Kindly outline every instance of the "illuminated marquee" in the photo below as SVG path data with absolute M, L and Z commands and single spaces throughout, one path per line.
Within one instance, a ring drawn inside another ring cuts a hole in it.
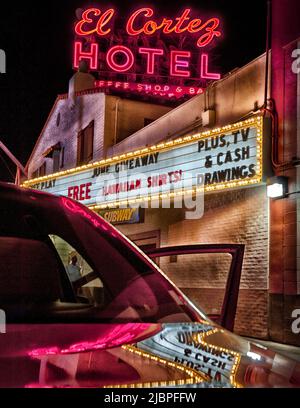
M 69 197 L 82 202 L 93 209 L 111 208 L 135 204 L 141 204 L 153 198 L 172 198 L 185 194 L 186 190 L 182 189 L 182 181 L 188 179 L 190 183 L 189 192 L 199 192 L 199 185 L 204 186 L 205 192 L 252 185 L 262 182 L 262 132 L 263 122 L 260 116 L 242 122 L 194 135 L 178 139 L 90 164 L 24 182 L 24 186 L 38 189 Z
M 73 66 L 77 69 L 80 65 L 80 61 L 85 60 L 88 64 L 89 69 L 101 72 L 101 76 L 111 73 L 118 74 L 132 74 L 152 76 L 161 76 L 161 66 L 165 70 L 168 63 L 167 76 L 172 79 L 187 79 L 207 81 L 220 79 L 220 74 L 210 71 L 210 57 L 204 48 L 213 46 L 215 39 L 221 37 L 220 20 L 214 16 L 206 20 L 191 17 L 191 9 L 186 9 L 177 17 L 173 19 L 165 17 L 156 17 L 153 8 L 141 8 L 132 13 L 122 29 L 125 35 L 122 39 L 122 43 L 114 39 L 114 30 L 117 11 L 113 7 L 103 11 L 98 8 L 90 8 L 82 12 L 81 18 L 76 24 L 74 29 L 76 37 L 74 44 Z M 191 38 L 197 51 L 183 49 L 182 45 L 177 49 L 169 49 L 160 41 L 154 40 L 159 36 L 177 38 L 183 34 Z M 145 46 L 140 46 L 135 40 L 137 36 Z M 107 44 L 103 43 L 106 38 Z M 137 71 L 137 61 L 139 66 Z

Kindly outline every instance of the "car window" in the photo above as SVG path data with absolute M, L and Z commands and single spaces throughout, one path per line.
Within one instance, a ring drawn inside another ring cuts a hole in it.
M 47 242 L 40 240 L 20 237 L 4 236 L 0 236 L 0 308 L 6 312 L 9 321 L 21 321 L 29 319 L 39 319 L 40 315 L 46 307 L 57 302 L 63 302 L 68 299 L 62 279 L 63 267 L 55 252 Z
M 59 265 L 59 276 L 62 289 L 62 303 L 44 311 L 48 321 L 71 322 L 151 322 L 199 321 L 202 315 L 174 285 L 160 272 L 158 267 L 124 236 L 102 218 L 79 203 L 64 197 L 58 197 L 32 191 L 24 190 L 24 197 L 11 195 L 0 201 L 0 235 L 45 242 Z M 42 270 L 40 277 L 48 267 L 38 264 L 35 256 L 31 256 L 32 263 L 36 263 L 35 270 Z M 71 265 L 69 257 L 74 249 L 78 260 Z M 22 262 L 22 254 L 18 254 L 18 262 Z M 42 316 L 41 307 L 38 315 Z
M 197 254 L 184 254 L 160 257 L 160 267 L 175 284 L 180 289 L 202 310 L 207 314 L 212 316 L 221 314 L 226 285 L 232 260 L 231 255 L 226 253 L 218 253 L 208 254 L 201 253 Z
M 65 268 L 66 273 L 72 285 L 77 298 L 80 302 L 84 302 L 100 306 L 103 306 L 105 301 L 104 296 L 104 290 L 103 283 L 98 275 L 81 255 L 81 254 L 67 242 L 57 235 L 49 235 L 50 238 Z

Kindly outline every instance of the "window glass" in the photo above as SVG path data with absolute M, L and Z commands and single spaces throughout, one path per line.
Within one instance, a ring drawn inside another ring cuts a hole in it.
M 81 165 L 90 162 L 93 158 L 93 151 L 94 129 L 94 121 L 92 121 L 86 128 L 82 130 L 78 133 L 77 148 L 77 165 Z
M 226 253 L 200 254 L 190 254 L 167 256 L 159 258 L 161 262 L 160 265 L 162 269 L 167 275 L 176 285 L 180 289 L 200 308 L 209 315 L 220 315 L 224 298 L 226 285 L 232 260 L 231 255 Z
M 104 293 L 103 284 L 100 278 L 93 270 L 83 257 L 69 244 L 64 240 L 58 236 L 54 235 L 49 235 L 57 251 L 64 266 L 71 283 L 72 283 L 75 293 L 79 301 L 87 301 L 92 304 L 102 305 L 104 301 Z
M 63 290 L 62 303 L 46 309 L 38 308 L 38 315 L 48 316 L 48 321 L 79 322 L 152 322 L 197 321 L 198 317 L 197 311 L 186 299 L 159 271 L 144 255 L 113 227 L 87 208 L 76 202 L 65 197 L 58 197 L 24 190 L 24 200 L 18 196 L 7 195 L 0 202 L 0 236 L 21 238 L 35 240 L 45 243 L 53 254 L 58 266 L 58 274 Z M 39 264 L 35 256 L 29 257 L 37 273 L 33 278 L 42 280 L 37 283 L 43 288 L 43 279 L 50 279 L 48 271 L 50 263 L 44 265 L 42 257 Z M 18 263 L 22 263 L 22 253 L 18 253 Z

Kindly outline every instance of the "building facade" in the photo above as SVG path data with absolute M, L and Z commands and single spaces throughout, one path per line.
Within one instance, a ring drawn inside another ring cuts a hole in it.
M 95 196 L 91 193 L 93 178 L 98 180 L 112 168 L 116 172 L 120 165 L 125 163 L 129 172 L 132 163 L 128 158 L 138 156 L 138 162 L 142 167 L 141 173 L 147 173 L 149 167 L 143 167 L 143 158 L 148 161 L 147 166 L 160 155 L 162 162 L 171 160 L 173 171 L 177 166 L 177 157 L 169 157 L 164 144 L 183 146 L 182 149 L 189 149 L 191 137 L 198 141 L 209 139 L 198 135 L 216 128 L 216 137 L 211 137 L 210 142 L 222 140 L 222 134 L 230 131 L 225 127 L 237 125 L 243 134 L 248 122 L 262 116 L 260 109 L 264 103 L 265 73 L 266 56 L 263 55 L 242 68 L 234 71 L 218 82 L 213 82 L 204 93 L 196 96 L 175 108 L 120 98 L 102 93 L 97 90 L 84 90 L 90 82 L 89 74 L 79 73 L 71 80 L 69 94 L 58 97 L 27 165 L 30 179 L 26 184 L 47 191 L 65 194 L 80 201 L 101 213 L 109 220 L 118 223 L 117 227 L 143 249 L 173 245 L 203 243 L 243 243 L 246 248 L 240 287 L 239 299 L 234 332 L 244 335 L 262 338 L 270 338 L 268 310 L 269 306 L 269 201 L 267 197 L 265 181 L 268 171 L 270 133 L 266 124 L 263 130 L 263 162 L 255 165 L 258 171 L 262 170 L 262 178 L 248 181 L 242 174 L 243 166 L 239 165 L 237 174 L 223 184 L 221 179 L 213 183 L 207 179 L 208 185 L 204 195 L 203 214 L 195 219 L 187 219 L 185 207 L 175 209 L 171 199 L 171 208 L 148 208 L 120 213 L 117 209 L 119 202 L 97 205 Z M 160 259 L 160 266 L 177 285 L 197 304 L 209 314 L 218 314 L 222 303 L 229 266 L 229 260 L 225 255 L 216 257 L 199 255 L 192 258 L 180 257 Z M 239 152 L 244 150 L 245 157 L 227 160 L 247 163 L 260 155 L 256 142 L 252 139 L 244 144 L 237 144 Z M 74 178 L 67 192 L 62 192 L 61 186 L 67 176 Z M 223 173 L 215 172 L 219 176 L 233 168 L 230 162 Z M 217 158 L 225 158 L 219 145 Z M 207 159 L 211 147 L 205 145 Z M 117 162 L 114 168 L 109 164 Z

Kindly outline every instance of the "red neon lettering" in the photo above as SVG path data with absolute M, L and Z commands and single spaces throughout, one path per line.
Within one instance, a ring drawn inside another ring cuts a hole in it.
M 91 47 L 89 52 L 87 52 L 82 50 L 83 45 L 80 41 L 76 41 L 74 44 L 74 59 L 73 64 L 74 68 L 78 68 L 81 60 L 87 60 L 89 63 L 89 69 L 96 70 L 98 66 L 98 53 L 99 47 L 97 43 L 91 43 Z
M 178 20 L 178 21 L 175 27 L 175 33 L 179 33 L 178 34 L 182 33 L 187 30 L 188 30 L 188 26 L 185 28 L 181 28 L 181 27 L 184 22 L 184 21 L 189 20 L 189 14 L 191 10 L 189 9 L 185 9 L 181 17 L 175 19 Z
M 117 72 L 125 72 L 127 71 L 133 66 L 134 62 L 134 58 L 133 54 L 130 50 L 130 49 L 124 46 L 113 46 L 108 52 L 106 57 L 106 61 L 109 67 L 113 70 Z M 115 55 L 119 53 L 125 55 L 126 59 L 126 61 L 122 64 L 120 64 L 115 61 Z
M 191 33 L 195 33 L 199 32 L 202 28 L 202 20 L 200 19 L 193 19 L 188 25 L 188 31 Z
M 112 18 L 115 12 L 114 9 L 108 9 L 100 18 L 97 25 L 97 33 L 102 36 L 107 35 L 109 32 L 110 34 L 111 29 L 109 27 L 108 29 L 104 31 L 103 28 Z
M 147 35 L 151 35 L 155 33 L 158 29 L 159 28 L 156 22 L 154 21 L 149 21 L 147 22 L 146 22 L 143 29 L 145 34 Z
M 129 89 L 133 91 L 149 93 L 156 94 L 160 93 L 160 95 L 165 95 L 170 97 L 173 96 L 179 97 L 182 95 L 186 95 L 203 94 L 203 88 L 193 87 L 183 87 L 170 85 L 158 84 L 134 83 L 129 83 L 118 81 L 111 81 L 95 80 L 95 86 L 101 88 L 109 87 L 113 87 L 117 89 Z
M 127 23 L 126 30 L 129 35 L 138 35 L 143 33 L 147 35 L 151 35 L 162 29 L 164 34 L 170 34 L 174 32 L 180 34 L 186 31 L 190 33 L 196 33 L 205 30 L 205 33 L 198 39 L 197 44 L 198 47 L 204 47 L 208 45 L 213 41 L 214 37 L 221 37 L 221 32 L 217 30 L 220 24 L 220 20 L 217 18 L 211 18 L 203 24 L 201 19 L 193 19 L 183 28 L 184 23 L 190 20 L 190 15 L 191 9 L 185 9 L 180 17 L 178 17 L 174 20 L 178 20 L 172 28 L 173 20 L 164 17 L 160 25 L 156 22 L 152 20 L 148 20 L 141 28 L 136 28 L 136 21 L 141 15 L 147 18 L 152 17 L 154 13 L 152 8 L 141 8 L 134 12 L 129 19 Z
M 210 18 L 204 25 L 199 28 L 199 31 L 204 29 L 206 26 L 206 33 L 204 34 L 198 39 L 197 44 L 198 47 L 204 47 L 211 43 L 214 38 L 214 37 L 218 37 L 222 36 L 220 31 L 215 31 L 219 26 L 221 21 L 217 18 Z M 207 26 L 212 23 L 212 27 L 207 27 Z
M 101 10 L 96 8 L 91 8 L 83 12 L 82 16 L 82 20 L 77 23 L 75 27 L 75 33 L 78 35 L 88 35 L 92 34 L 96 32 L 98 35 L 103 36 L 109 34 L 111 31 L 111 29 L 103 30 L 103 29 L 108 23 L 112 18 L 115 12 L 115 9 L 109 9 L 103 13 L 101 17 L 100 17 L 96 26 L 88 31 L 84 31 L 83 26 L 86 24 L 95 23 L 94 19 L 89 17 L 91 14 L 96 17 L 101 15 Z
M 149 8 L 143 8 L 139 9 L 132 14 L 127 23 L 126 30 L 129 35 L 138 35 L 144 32 L 144 28 L 142 28 L 138 30 L 134 29 L 133 25 L 137 16 L 138 16 L 143 13 L 145 16 L 146 17 L 151 17 L 153 14 L 153 9 Z
M 165 18 L 164 18 L 160 27 L 158 28 L 162 28 L 163 26 L 163 33 L 166 34 L 170 34 L 174 31 L 176 27 L 171 28 L 169 27 L 173 24 L 173 20 Z
M 154 74 L 155 58 L 155 56 L 163 55 L 164 53 L 163 49 L 147 48 L 139 48 L 139 53 L 142 54 L 146 54 L 147 58 L 147 74 Z
M 95 15 L 93 16 L 98 16 L 102 13 L 101 12 L 99 9 L 95 8 L 91 8 L 83 12 L 82 16 L 82 20 L 81 20 L 76 24 L 75 29 L 75 33 L 78 35 L 89 35 L 95 32 L 98 29 L 94 28 L 88 31 L 84 31 L 83 29 L 83 25 L 84 25 L 87 23 L 93 23 L 94 21 L 93 19 L 88 16 L 91 14 Z
M 186 58 L 190 58 L 192 54 L 188 51 L 171 51 L 170 62 L 170 74 L 171 76 L 190 77 L 190 71 L 188 70 L 181 70 L 178 68 L 188 68 L 189 66 L 189 61 L 180 60 L 179 58 L 181 57 Z
M 153 16 L 154 12 L 152 8 L 145 7 L 137 10 L 130 16 L 126 25 L 126 30 L 129 35 L 135 36 L 141 34 L 152 35 L 161 29 L 164 34 L 169 34 L 173 33 L 180 34 L 184 32 L 195 33 L 205 31 L 197 40 L 197 47 L 204 47 L 210 44 L 215 37 L 221 37 L 221 32 L 217 29 L 220 25 L 220 20 L 215 17 L 210 19 L 203 23 L 201 19 L 197 18 L 190 21 L 190 15 L 191 9 L 188 8 L 184 10 L 180 17 L 176 17 L 174 20 L 169 18 L 163 17 L 160 24 L 153 20 L 148 19 Z M 111 28 L 105 28 L 112 19 L 115 14 L 115 9 L 111 8 L 107 10 L 102 14 L 101 10 L 97 8 L 89 8 L 83 12 L 81 20 L 75 25 L 75 34 L 82 36 L 87 36 L 96 33 L 101 36 L 105 36 L 111 32 Z M 141 18 L 149 20 L 140 22 Z
M 221 77 L 221 75 L 217 73 L 209 73 L 208 70 L 208 54 L 203 53 L 201 56 L 201 78 L 206 79 L 219 80 Z

